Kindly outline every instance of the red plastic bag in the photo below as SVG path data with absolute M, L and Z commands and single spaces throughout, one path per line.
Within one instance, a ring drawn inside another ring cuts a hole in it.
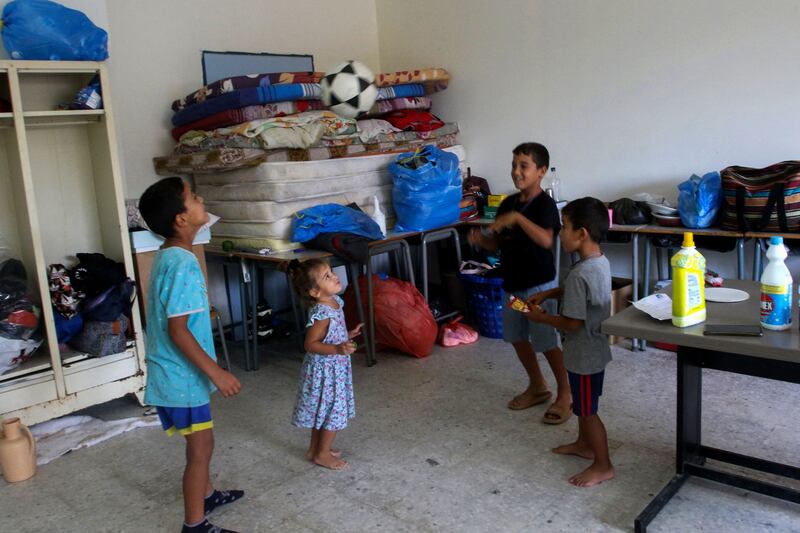
M 431 354 L 437 335 L 437 325 L 429 308 L 419 291 L 410 283 L 392 278 L 382 279 L 374 274 L 372 284 L 373 284 L 376 345 L 387 346 L 422 359 Z M 346 320 L 349 328 L 359 323 L 353 287 L 351 285 L 344 294 Z M 365 318 L 368 314 L 367 303 L 367 278 L 363 276 L 358 278 Z

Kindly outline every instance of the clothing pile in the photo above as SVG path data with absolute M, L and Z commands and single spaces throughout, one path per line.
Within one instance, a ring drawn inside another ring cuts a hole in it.
M 162 175 L 191 174 L 209 210 L 223 219 L 211 229 L 213 246 L 230 240 L 234 247 L 265 248 L 280 251 L 299 247 L 291 239 L 292 221 L 296 212 L 316 205 L 330 203 L 345 205 L 354 203 L 369 214 L 376 198 L 389 228 L 393 227 L 392 180 L 387 169 L 398 153 L 412 151 L 430 143 L 456 153 L 463 165 L 463 149 L 457 142 L 458 124 L 444 122 L 431 113 L 431 94 L 445 89 L 449 81 L 449 73 L 441 67 L 380 74 L 374 79 L 379 92 L 376 102 L 362 120 L 341 117 L 323 107 L 319 82 L 324 74 L 317 72 L 263 74 L 235 77 L 212 83 L 173 103 L 173 137 L 178 141 L 172 155 L 154 158 L 156 172 Z

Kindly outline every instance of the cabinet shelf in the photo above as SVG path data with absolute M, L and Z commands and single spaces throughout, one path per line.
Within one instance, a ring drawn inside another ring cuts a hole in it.
M 89 406 L 133 393 L 141 395 L 144 385 L 144 348 L 138 308 L 133 309 L 131 320 L 133 339 L 123 352 L 105 357 L 94 357 L 59 346 L 53 309 L 49 304 L 48 265 L 55 263 L 73 265 L 77 252 L 100 253 L 123 264 L 128 277 L 135 278 L 125 215 L 123 185 L 121 179 L 106 66 L 100 62 L 0 61 L 0 96 L 11 103 L 14 112 L 0 114 L 0 165 L 0 245 L 25 265 L 32 295 L 44 303 L 41 318 L 45 341 L 29 361 L 0 377 L 0 418 L 19 417 L 28 425 L 64 415 Z M 90 83 L 100 83 L 104 109 L 90 110 L 59 109 Z
M 0 384 L 5 384 L 8 382 L 16 380 L 21 377 L 46 371 L 52 374 L 52 368 L 50 355 L 47 349 L 46 343 L 43 343 L 33 354 L 31 358 L 16 368 L 6 373 L 0 375 Z

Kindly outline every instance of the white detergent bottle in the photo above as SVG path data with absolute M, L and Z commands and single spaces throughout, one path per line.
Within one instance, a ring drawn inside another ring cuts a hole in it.
M 387 234 L 386 219 L 384 213 L 381 211 L 378 199 L 375 194 L 373 197 L 373 212 L 371 217 L 379 226 L 381 231 L 385 238 Z
M 760 310 L 761 326 L 766 329 L 775 330 L 785 330 L 791 327 L 791 322 L 793 291 L 793 281 L 789 270 L 785 264 L 787 253 L 782 237 L 774 236 L 770 238 L 769 245 L 766 255 L 769 261 L 762 274 L 760 282 L 761 292 Z

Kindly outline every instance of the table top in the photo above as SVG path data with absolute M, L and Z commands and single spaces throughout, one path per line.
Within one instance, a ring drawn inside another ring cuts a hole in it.
M 760 287 L 758 282 L 742 280 L 726 280 L 723 286 L 744 290 L 751 296 L 745 302 L 729 303 L 707 302 L 707 322 L 685 328 L 678 328 L 672 325 L 671 321 L 658 321 L 632 306 L 604 321 L 602 325 L 602 332 L 606 334 L 670 343 L 683 346 L 751 356 L 768 359 L 800 363 L 800 328 L 798 328 L 798 307 L 796 302 L 792 309 L 793 321 L 792 327 L 785 331 L 776 331 L 764 330 L 764 337 L 728 336 L 703 336 L 704 324 L 740 324 L 749 325 L 758 324 L 760 319 Z M 667 287 L 665 292 L 670 293 L 671 288 Z

